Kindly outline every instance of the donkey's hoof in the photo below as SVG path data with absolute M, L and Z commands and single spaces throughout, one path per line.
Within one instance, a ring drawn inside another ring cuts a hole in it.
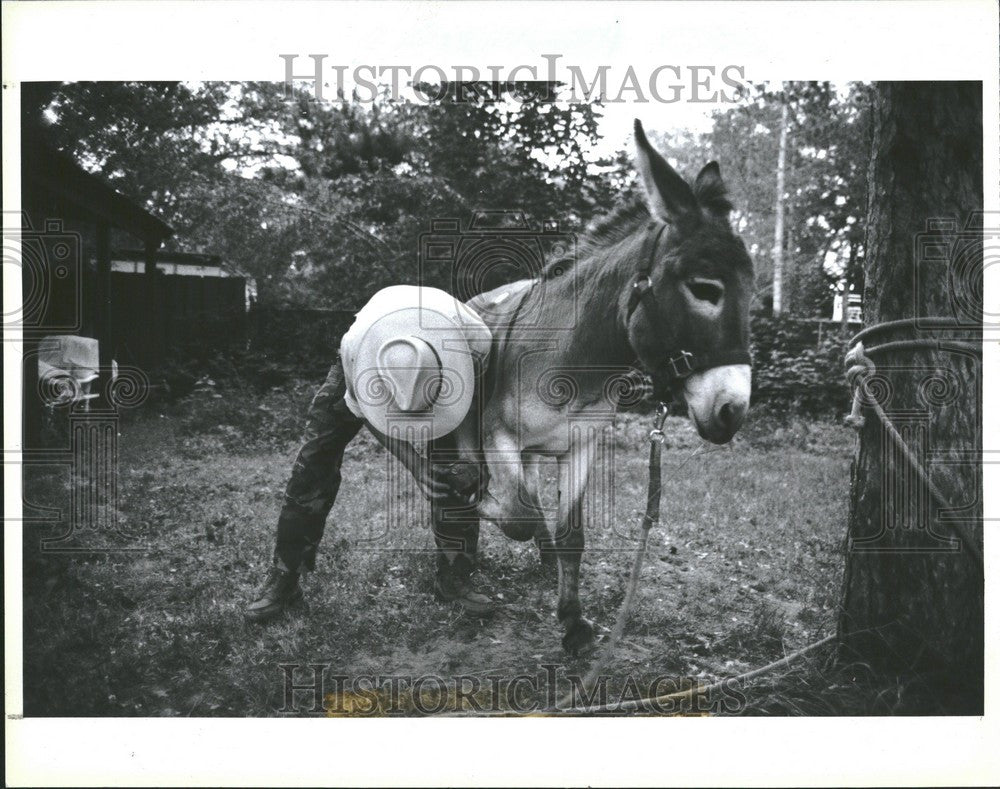
M 566 632 L 562 640 L 563 648 L 571 655 L 575 657 L 593 645 L 594 641 L 594 631 L 593 626 L 585 619 L 581 618 L 575 620 L 568 625 Z

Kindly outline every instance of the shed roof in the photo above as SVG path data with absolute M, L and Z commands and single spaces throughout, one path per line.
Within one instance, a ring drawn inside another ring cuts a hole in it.
M 230 268 L 219 255 L 211 254 L 176 251 L 166 251 L 160 250 L 156 252 L 156 262 L 167 263 L 174 263 L 204 266 L 216 266 Z M 141 249 L 132 249 L 125 248 L 113 250 L 114 259 L 141 262 L 145 261 L 145 251 Z
M 158 264 L 174 264 L 200 266 L 217 267 L 225 271 L 230 275 L 252 279 L 246 272 L 215 254 L 157 250 L 155 257 Z M 114 260 L 144 263 L 146 258 L 145 251 L 141 249 L 115 249 L 112 254 Z
M 173 229 L 160 219 L 114 189 L 99 176 L 84 169 L 70 156 L 55 149 L 44 139 L 45 133 L 42 127 L 26 124 L 22 127 L 22 170 L 23 188 L 52 196 L 75 218 L 108 223 L 137 237 L 158 244 L 174 233 Z

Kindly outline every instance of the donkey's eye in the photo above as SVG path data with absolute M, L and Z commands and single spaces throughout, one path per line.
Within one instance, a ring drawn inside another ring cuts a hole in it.
M 714 280 L 693 279 L 686 282 L 686 286 L 695 299 L 717 305 L 724 295 L 724 289 L 723 285 L 720 281 Z

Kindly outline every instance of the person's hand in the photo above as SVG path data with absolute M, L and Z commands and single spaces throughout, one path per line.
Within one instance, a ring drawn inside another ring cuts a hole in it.
M 421 473 L 414 475 L 418 486 L 425 497 L 433 501 L 439 502 L 449 499 L 456 495 L 453 491 L 445 474 L 441 474 L 438 470 L 446 467 L 427 464 Z
M 460 461 L 455 463 L 430 465 L 418 478 L 417 482 L 424 494 L 433 501 L 443 501 L 449 499 L 458 499 L 472 503 L 478 500 L 486 483 L 485 475 L 480 473 L 480 468 L 478 464 L 465 461 Z

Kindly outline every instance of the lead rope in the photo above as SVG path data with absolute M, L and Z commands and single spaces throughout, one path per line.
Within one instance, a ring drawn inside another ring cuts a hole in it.
M 663 427 L 668 411 L 667 405 L 660 401 L 654 421 L 654 426 L 648 435 L 650 443 L 648 472 L 647 500 L 638 544 L 632 566 L 625 598 L 619 610 L 617 619 L 599 658 L 591 667 L 582 682 L 583 688 L 588 692 L 612 658 L 632 610 L 647 549 L 650 530 L 659 522 L 662 487 L 661 472 L 661 460 L 664 438 Z M 574 696 L 571 690 L 556 705 L 555 711 L 561 711 Z
M 659 523 L 662 486 L 661 473 L 662 448 L 664 441 L 663 427 L 668 410 L 667 405 L 660 401 L 654 421 L 654 426 L 648 435 L 650 441 L 649 468 L 646 508 L 642 522 L 640 538 L 633 561 L 626 594 L 612 630 L 600 656 L 582 680 L 581 686 L 588 694 L 612 658 L 631 614 L 646 553 L 650 530 Z M 723 678 L 711 684 L 699 684 L 685 690 L 657 696 L 608 704 L 582 707 L 570 706 L 576 696 L 573 688 L 552 707 L 529 713 L 529 716 L 555 716 L 639 711 L 652 707 L 661 709 L 667 704 L 679 706 L 685 701 L 693 700 L 697 696 L 705 697 L 733 683 L 744 683 L 787 666 L 835 641 L 838 636 L 831 634 L 773 662 L 736 676 Z M 478 713 L 460 710 L 444 715 L 461 717 Z
M 600 656 L 582 680 L 582 692 L 589 693 L 600 675 L 610 661 L 622 636 L 633 606 L 648 544 L 649 531 L 659 522 L 662 485 L 661 476 L 661 458 L 664 439 L 663 426 L 668 408 L 660 402 L 650 437 L 648 496 L 641 534 L 632 566 L 626 595 L 611 633 Z M 667 704 L 678 705 L 697 696 L 708 696 L 733 682 L 739 683 L 746 682 L 786 666 L 834 641 L 837 635 L 829 635 L 795 652 L 764 666 L 734 677 L 728 677 L 708 685 L 700 684 L 686 690 L 658 696 L 609 704 L 577 708 L 571 706 L 577 691 L 571 689 L 554 707 L 541 711 L 540 715 L 585 714 L 637 711 L 644 708 L 657 707 L 661 709 Z

